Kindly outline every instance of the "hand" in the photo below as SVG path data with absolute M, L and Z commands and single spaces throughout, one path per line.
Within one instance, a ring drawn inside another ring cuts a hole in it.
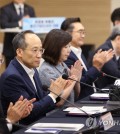
M 22 118 L 24 117 L 25 110 L 26 111 L 28 111 L 28 108 L 30 110 L 29 114 L 30 113 L 32 109 L 30 109 L 29 108 L 29 107 L 31 103 L 35 101 L 35 98 L 29 101 L 27 99 L 23 99 L 23 96 L 21 96 L 15 104 L 14 106 L 12 102 L 10 102 L 9 108 L 8 106 L 7 117 L 12 123 L 14 123 L 18 121 Z
M 29 15 L 25 15 L 25 16 L 22 17 L 24 18 L 30 18 L 30 16 Z
M 33 102 L 37 101 L 36 100 L 36 98 L 32 98 L 34 99 L 29 100 L 28 108 L 27 106 L 26 109 L 24 113 L 21 118 L 24 118 L 28 116 L 31 112 L 33 108 Z
M 115 52 L 111 49 L 107 51 L 102 51 L 101 49 L 99 50 L 98 51 L 94 56 L 93 59 L 93 66 L 95 67 L 100 71 L 104 64 L 109 61 L 109 60 L 113 58 L 114 53 Z
M 75 75 L 71 75 L 73 76 L 68 77 L 74 80 L 69 80 L 71 79 L 67 80 L 67 85 L 66 83 L 65 89 L 71 86 L 72 84 L 75 85 L 76 81 L 73 81 L 78 79 Z
M 112 59 L 115 53 L 113 49 L 109 49 L 107 52 L 106 60 L 105 63 Z
M 54 81 L 52 80 L 50 87 L 51 94 L 53 95 L 55 99 L 61 94 L 65 87 L 67 83 L 67 80 L 65 80 L 60 77 L 58 78 Z M 54 93 L 55 93 L 55 94 L 54 95 Z
M 70 75 L 75 75 L 76 76 L 76 80 L 80 80 L 82 75 L 82 71 L 83 67 L 82 68 L 80 60 L 77 60 L 74 64 L 74 66 L 71 66 Z
M 30 16 L 28 15 L 24 15 L 26 16 L 22 16 L 24 17 L 20 20 L 18 22 L 19 27 L 22 27 L 23 25 L 23 19 L 26 18 L 30 18 Z

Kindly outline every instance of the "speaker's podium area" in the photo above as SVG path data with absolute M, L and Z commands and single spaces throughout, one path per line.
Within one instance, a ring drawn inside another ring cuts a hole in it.
M 65 17 L 39 17 L 33 18 L 35 17 L 31 18 L 33 17 L 29 18 L 24 18 L 23 21 L 23 25 L 20 29 L 19 27 L 11 28 L 0 29 L 0 33 L 4 34 L 5 33 L 18 33 L 26 30 L 30 30 L 37 34 L 40 38 L 42 42 L 43 41 L 46 35 L 50 30 L 55 29 L 60 29 L 61 24 L 65 19 Z M 5 62 L 6 58 L 4 56 L 4 62 L 1 67 L 0 71 L 0 75 L 6 68 Z M 4 45 L 2 41 L 0 44 L 0 53 L 2 53 L 3 49 L 3 45 Z

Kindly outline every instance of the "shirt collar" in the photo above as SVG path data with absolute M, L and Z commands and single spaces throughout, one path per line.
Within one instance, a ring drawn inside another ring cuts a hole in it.
M 24 4 L 21 3 L 19 4 L 14 3 L 15 8 L 18 9 L 19 9 L 20 6 L 23 10 L 24 7 Z
M 26 66 L 21 62 L 17 59 L 17 60 L 21 65 L 29 76 L 34 76 L 34 74 L 35 72 L 33 68 L 31 69 Z
M 120 56 L 116 56 L 116 60 L 118 60 Z
M 73 46 L 70 46 L 71 50 L 76 54 L 80 54 L 81 56 L 82 52 L 82 49 L 80 48 L 81 47 L 77 48 Z

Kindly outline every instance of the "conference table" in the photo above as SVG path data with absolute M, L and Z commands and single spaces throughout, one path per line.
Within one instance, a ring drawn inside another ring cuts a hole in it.
M 47 116 L 45 117 L 40 119 L 34 123 L 32 125 L 36 123 L 69 123 L 84 124 L 84 127 L 80 130 L 79 134 L 81 133 L 81 131 L 85 130 L 89 130 L 89 129 L 86 125 L 86 121 L 88 118 L 87 114 L 86 116 L 71 116 L 67 115 L 67 112 L 63 112 L 63 109 L 66 107 L 70 106 L 70 104 L 67 104 L 67 105 L 58 109 Z M 88 97 L 85 98 L 76 102 L 75 104 L 80 107 L 85 106 L 102 106 L 106 107 L 108 111 L 115 111 L 112 109 L 116 108 L 119 108 L 119 105 L 108 105 L 106 100 L 103 101 L 99 100 L 94 100 L 94 101 L 90 99 L 89 95 Z M 99 134 L 119 134 L 120 132 L 120 127 L 119 129 L 120 123 L 120 116 L 118 115 L 114 115 L 113 113 L 113 119 L 116 123 L 117 122 L 113 127 L 106 131 L 100 130 Z M 34 134 L 32 133 L 27 133 L 25 132 L 31 125 L 26 128 L 20 130 L 14 133 L 15 134 Z M 74 131 L 63 131 L 59 132 L 59 134 L 76 134 L 76 132 Z M 100 118 L 100 116 L 106 113 L 103 113 L 100 115 L 95 115 L 95 117 L 97 121 L 98 122 Z M 89 132 L 89 134 L 94 134 L 91 132 Z

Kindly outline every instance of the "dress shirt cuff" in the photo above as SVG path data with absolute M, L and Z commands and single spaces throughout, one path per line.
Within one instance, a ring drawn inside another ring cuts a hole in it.
M 21 29 L 22 26 L 22 21 L 19 21 L 18 24 Z
M 50 94 L 47 95 L 50 96 L 54 103 L 56 103 L 56 99 Z
M 11 121 L 7 118 L 6 117 L 7 122 L 7 126 L 10 132 L 12 131 L 12 126 L 13 128 Z

